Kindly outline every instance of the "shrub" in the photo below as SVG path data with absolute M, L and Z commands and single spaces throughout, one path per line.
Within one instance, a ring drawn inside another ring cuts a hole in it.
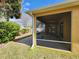
M 0 43 L 3 43 L 13 40 L 18 33 L 20 29 L 20 26 L 14 22 L 0 22 Z
M 21 33 L 24 34 L 29 32 L 29 29 L 24 29 L 20 30 Z
M 8 40 L 3 38 L 7 38 L 5 36 L 7 35 L 6 30 L 2 29 L 0 29 L 0 43 L 5 41 Z

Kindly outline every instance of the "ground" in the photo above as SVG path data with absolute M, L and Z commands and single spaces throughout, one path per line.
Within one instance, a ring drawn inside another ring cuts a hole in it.
M 60 43 L 55 40 L 51 40 L 41 39 L 37 39 L 37 45 L 42 46 L 49 47 L 50 48 L 54 48 L 66 50 L 70 51 L 71 49 L 70 50 L 71 45 L 69 44 L 64 43 Z M 31 46 L 32 44 L 32 39 L 33 41 L 32 36 L 28 36 L 30 37 L 20 38 L 22 39 L 18 40 L 16 41 L 24 44 L 29 45 Z
M 31 49 L 31 47 L 22 43 L 14 42 L 10 42 L 5 45 L 3 46 L 5 47 L 0 47 L 0 59 L 79 59 L 79 56 L 77 55 L 75 55 L 68 51 L 60 50 L 56 50 L 52 48 L 50 48 L 39 46 L 35 47 L 37 48 Z

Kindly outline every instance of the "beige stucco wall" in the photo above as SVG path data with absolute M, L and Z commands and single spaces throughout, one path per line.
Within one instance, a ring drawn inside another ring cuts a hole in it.
M 72 9 L 72 30 L 71 28 L 72 32 L 72 38 L 71 36 L 72 40 L 72 52 L 79 54 L 79 7 L 76 7 Z

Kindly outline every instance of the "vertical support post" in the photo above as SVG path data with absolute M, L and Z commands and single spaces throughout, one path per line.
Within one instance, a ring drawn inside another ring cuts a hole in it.
M 34 15 L 32 15 L 32 19 L 33 17 L 32 21 L 33 23 L 32 22 L 33 26 L 32 34 L 33 36 L 32 35 L 33 39 L 32 48 L 35 48 L 37 44 L 36 41 L 36 16 Z
M 64 18 L 64 40 L 67 41 L 68 40 L 67 33 L 67 15 L 65 15 Z
M 64 18 L 64 39 L 65 41 L 70 42 L 71 40 L 71 12 L 65 14 L 63 20 Z

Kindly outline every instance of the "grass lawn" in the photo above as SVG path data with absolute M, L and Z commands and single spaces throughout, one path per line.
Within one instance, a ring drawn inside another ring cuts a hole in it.
M 66 52 L 68 51 L 64 52 L 66 51 L 57 50 L 49 48 L 38 46 L 37 48 L 33 49 L 30 48 L 30 46 L 23 44 L 15 42 L 11 42 L 7 43 L 3 48 L 0 48 L 0 59 L 79 59 L 79 56 L 77 55 L 72 54 L 71 52 Z

